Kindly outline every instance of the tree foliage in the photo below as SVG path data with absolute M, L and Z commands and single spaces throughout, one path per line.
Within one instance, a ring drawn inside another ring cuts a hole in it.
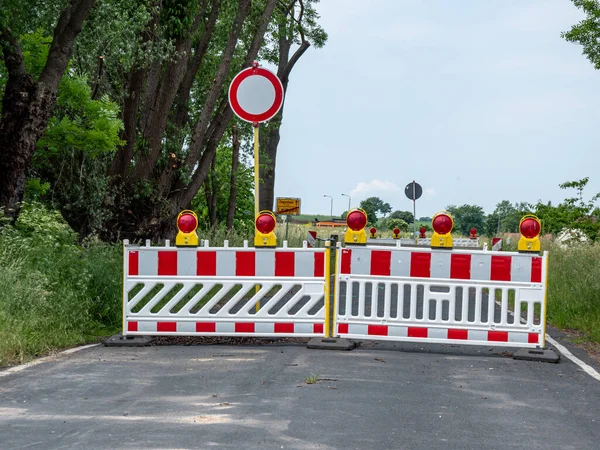
M 474 227 L 480 232 L 483 230 L 486 218 L 483 208 L 479 206 L 464 204 L 465 205 L 457 206 L 451 205 L 446 208 L 447 210 L 452 216 L 454 220 L 454 232 L 468 237 L 470 229 Z
M 600 199 L 600 193 L 596 193 L 588 199 L 584 199 L 584 190 L 588 184 L 589 178 L 587 177 L 580 180 L 566 182 L 559 185 L 560 189 L 575 189 L 577 194 L 573 197 L 569 197 L 559 204 L 554 207 L 550 202 L 546 203 L 540 201 L 536 204 L 531 206 L 533 213 L 541 219 L 542 223 L 542 232 L 546 233 L 557 234 L 565 229 L 582 231 L 591 241 L 597 241 L 600 237 L 600 209 L 596 205 L 598 199 Z
M 408 224 L 412 224 L 414 221 L 414 214 L 408 211 L 404 211 L 396 210 L 390 214 L 390 218 L 398 219 L 402 220 Z
M 575 25 L 569 31 L 561 33 L 561 36 L 569 42 L 580 44 L 583 48 L 583 53 L 590 61 L 596 69 L 600 69 L 600 2 L 597 0 L 572 0 L 574 5 L 585 13 L 586 18 Z
M 360 202 L 360 207 L 367 213 L 368 219 L 368 224 L 373 225 L 377 223 L 378 213 L 385 215 L 391 213 L 391 208 L 390 204 L 384 201 L 378 197 L 370 197 Z

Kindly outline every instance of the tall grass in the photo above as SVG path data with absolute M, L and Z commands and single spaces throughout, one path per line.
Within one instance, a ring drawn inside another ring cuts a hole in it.
M 25 205 L 23 212 L 15 227 L 5 226 L 0 234 L 0 365 L 22 362 L 50 351 L 96 340 L 101 336 L 115 332 L 120 324 L 120 301 L 122 270 L 121 246 L 88 241 L 85 245 L 77 245 L 76 236 L 61 219 L 59 215 L 38 205 Z
M 564 329 L 574 329 L 582 332 L 593 341 L 600 342 L 600 245 L 577 245 L 564 249 L 552 244 L 546 244 L 545 247 L 550 251 L 549 258 L 548 322 L 554 326 Z

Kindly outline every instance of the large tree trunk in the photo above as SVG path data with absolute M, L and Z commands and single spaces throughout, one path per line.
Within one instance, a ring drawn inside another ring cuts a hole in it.
M 27 173 L 30 167 L 37 142 L 45 130 L 55 102 L 58 86 L 72 54 L 74 41 L 81 31 L 82 26 L 96 0 L 72 0 L 68 7 L 63 10 L 54 31 L 53 41 L 50 47 L 46 64 L 38 80 L 34 81 L 25 68 L 22 51 L 17 39 L 6 26 L 0 26 L 0 44 L 8 74 L 0 122 L 0 208 L 4 208 L 7 214 L 15 220 L 18 214 L 19 204 L 23 198 Z
M 272 210 L 274 202 L 275 171 L 278 145 L 280 140 L 280 129 L 283 118 L 284 103 L 279 112 L 270 122 L 266 130 L 266 138 L 261 140 L 261 158 L 259 174 L 262 182 L 259 186 L 259 210 Z M 301 32 L 301 44 L 290 58 L 290 51 L 293 40 L 293 30 L 297 21 L 302 27 L 302 1 L 300 1 L 300 15 L 297 20 L 292 16 L 294 12 L 293 8 L 288 9 L 290 15 L 285 22 L 279 23 L 279 56 L 277 76 L 281 80 L 284 90 L 284 102 L 288 86 L 290 73 L 294 66 L 310 45 Z
M 232 162 L 230 180 L 230 189 L 227 214 L 226 226 L 229 231 L 233 228 L 235 214 L 237 191 L 237 174 L 239 166 L 239 159 L 240 145 L 239 132 L 236 126 L 232 126 Z

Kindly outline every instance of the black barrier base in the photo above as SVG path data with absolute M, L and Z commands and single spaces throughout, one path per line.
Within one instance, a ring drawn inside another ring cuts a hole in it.
M 518 360 L 537 361 L 553 363 L 558 363 L 560 360 L 560 355 L 553 350 L 547 349 L 520 349 L 514 353 L 513 358 Z
M 104 345 L 108 347 L 138 347 L 145 346 L 150 344 L 152 340 L 152 336 L 125 336 L 118 334 L 110 337 L 104 341 Z
M 307 344 L 307 348 L 313 349 L 336 350 L 344 350 L 346 351 L 351 350 L 355 347 L 355 343 L 346 339 L 336 338 L 312 338 Z

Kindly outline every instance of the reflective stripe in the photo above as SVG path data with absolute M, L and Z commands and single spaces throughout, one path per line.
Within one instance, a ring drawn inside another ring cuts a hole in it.
M 139 276 L 156 276 L 158 273 L 158 250 L 144 250 L 139 252 Z
M 177 251 L 177 269 L 178 267 L 177 275 L 191 276 L 195 276 L 197 273 L 197 255 L 195 251 Z
M 406 277 L 410 276 L 411 258 L 411 252 L 405 251 L 392 251 L 391 265 L 390 276 L 399 276 Z
M 255 276 L 261 276 L 270 277 L 275 276 L 275 253 L 271 250 L 263 251 L 265 250 L 257 250 L 255 254 Z
M 430 274 L 431 278 L 450 278 L 451 254 L 452 253 L 444 251 L 446 252 L 440 252 L 432 253 L 431 260 Z

